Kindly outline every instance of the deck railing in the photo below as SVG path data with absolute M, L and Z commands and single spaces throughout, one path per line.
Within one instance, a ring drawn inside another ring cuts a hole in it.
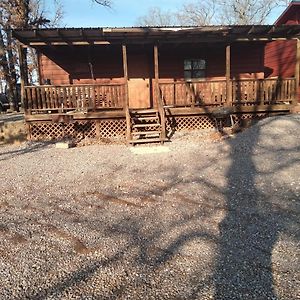
M 51 111 L 56 111 L 65 112 L 75 110 L 83 110 L 90 111 L 107 108 L 118 109 L 122 109 L 125 95 L 125 84 L 90 84 L 86 85 L 66 85 L 54 86 L 50 85 L 38 86 L 26 86 L 25 91 L 24 108 L 27 113 Z
M 222 80 L 223 81 L 208 81 L 186 82 L 179 81 L 177 82 L 160 82 L 160 89 L 163 101 L 166 106 L 180 107 L 181 106 L 192 106 L 220 104 L 226 101 L 226 81 Z
M 186 82 L 182 81 L 166 82 L 160 81 L 159 85 L 161 98 L 164 106 L 179 107 L 212 106 L 221 106 L 225 104 L 236 106 L 237 105 L 254 105 L 259 104 L 263 105 L 274 104 L 290 104 L 296 98 L 296 78 L 276 79 L 250 79 L 230 80 L 231 95 L 227 98 L 226 87 L 226 81 L 224 80 Z M 27 114 L 38 113 L 78 111 L 95 111 L 105 109 L 123 109 L 125 101 L 125 83 L 114 84 L 63 85 L 59 86 L 48 85 L 40 86 L 25 86 L 24 108 Z
M 226 89 L 226 80 L 210 81 L 184 82 L 180 81 L 176 82 L 160 82 L 160 93 L 165 106 L 178 107 L 211 106 L 220 106 L 227 102 L 231 105 L 243 105 L 266 104 L 270 104 L 291 103 L 296 95 L 296 83 L 295 78 L 279 79 L 252 79 L 230 80 L 230 86 L 232 98 L 227 100 Z
M 242 104 L 278 104 L 287 102 L 291 103 L 296 95 L 296 82 L 295 78 L 281 79 L 265 79 L 251 80 L 247 79 L 235 80 L 232 81 L 232 95 L 233 105 Z

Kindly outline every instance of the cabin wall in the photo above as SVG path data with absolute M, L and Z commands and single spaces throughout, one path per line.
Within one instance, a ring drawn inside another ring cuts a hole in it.
M 52 84 L 73 84 L 118 81 L 123 75 L 122 56 L 120 47 L 95 46 L 92 48 L 81 46 L 73 47 L 61 46 L 54 49 L 46 47 L 39 49 L 41 53 L 40 58 L 40 69 L 42 82 L 49 78 Z M 187 58 L 203 58 L 207 61 L 206 79 L 211 80 L 220 80 L 225 79 L 225 46 L 204 47 L 200 45 L 193 46 L 189 45 L 184 45 L 179 47 L 169 46 L 161 46 L 159 49 L 159 64 L 160 78 L 165 79 L 184 79 L 183 61 Z M 243 44 L 233 44 L 231 48 L 231 78 L 264 78 L 263 44 L 253 44 L 245 43 Z M 128 46 L 128 71 L 129 79 L 148 78 L 153 77 L 153 56 L 152 47 L 147 47 L 135 46 Z
M 123 68 L 121 47 L 113 47 L 101 45 L 92 47 L 82 46 L 71 47 L 63 46 L 53 48 L 45 47 L 39 48 L 40 54 L 40 64 L 41 82 L 45 82 L 49 78 L 52 85 L 67 84 L 81 84 L 102 83 L 119 82 L 123 81 Z
M 72 84 L 80 84 L 124 82 L 123 71 L 122 52 L 120 46 L 106 46 L 102 45 L 91 47 L 84 46 L 70 47 L 66 46 L 56 47 L 53 49 L 48 47 L 40 48 L 40 60 L 41 80 L 42 84 L 48 78 L 51 84 L 55 85 Z M 176 46 L 170 44 L 159 46 L 159 76 L 161 81 L 165 81 L 184 80 L 184 59 L 193 58 L 206 59 L 206 75 L 205 80 L 225 80 L 226 66 L 225 49 L 225 45 L 216 44 L 209 47 L 204 44 L 183 44 Z M 127 48 L 128 66 L 128 72 L 129 104 L 131 108 L 145 108 L 155 106 L 154 87 L 154 76 L 153 45 L 129 45 Z M 264 45 L 260 43 L 238 43 L 231 46 L 231 78 L 235 79 L 248 78 L 264 78 Z
M 184 48 L 171 49 L 168 47 L 162 47 L 159 51 L 160 55 L 159 60 L 159 64 L 160 78 L 171 80 L 184 80 L 184 74 L 183 65 L 184 59 L 193 58 L 205 59 L 207 63 L 206 70 L 206 80 L 225 80 L 226 68 L 225 45 L 221 46 L 209 47 L 193 46 L 195 47 L 187 46 Z M 254 44 L 244 43 L 246 44 L 233 44 L 231 47 L 231 78 L 239 79 L 240 78 L 264 78 L 264 63 L 263 59 L 264 55 L 264 46 L 258 43 Z
M 295 77 L 296 49 L 296 41 L 290 40 L 284 41 L 274 41 L 267 44 L 265 48 L 265 55 L 266 77 L 284 77 L 282 78 L 291 77 Z M 289 7 L 286 11 L 275 23 L 275 25 L 295 25 L 300 24 L 300 7 L 299 3 L 291 3 Z M 300 87 L 298 87 L 298 100 L 300 103 Z
M 290 77 L 294 77 L 295 69 L 296 41 L 292 40 L 286 41 L 274 41 L 266 44 L 265 49 L 264 66 L 265 64 L 265 78 L 272 77 L 280 77 L 285 78 Z

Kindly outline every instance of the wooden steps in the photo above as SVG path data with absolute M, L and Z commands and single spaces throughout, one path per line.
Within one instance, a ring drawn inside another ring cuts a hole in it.
M 135 109 L 137 110 L 130 110 L 130 113 L 135 114 L 149 114 L 158 112 L 158 110 L 156 109 L 137 109 L 139 110 Z
M 155 142 L 160 143 L 164 143 L 165 139 L 162 135 L 162 129 L 161 120 L 158 109 L 143 109 L 139 110 L 135 109 L 136 110 L 130 110 L 129 112 L 131 124 L 130 133 L 130 138 L 128 142 L 132 144 L 147 143 L 151 143 Z
M 157 123 L 146 123 L 144 124 L 135 124 L 131 127 L 135 128 L 139 128 L 152 127 L 160 127 L 161 125 Z

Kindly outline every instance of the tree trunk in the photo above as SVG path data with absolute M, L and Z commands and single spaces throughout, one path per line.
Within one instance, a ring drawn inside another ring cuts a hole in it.
M 8 47 L 7 48 L 8 62 L 10 74 L 10 76 L 13 88 L 12 90 L 13 100 L 14 103 L 13 104 L 14 110 L 18 110 L 18 103 L 20 102 L 19 95 L 17 92 L 17 82 L 16 63 L 16 55 L 14 55 L 13 50 L 13 42 L 11 34 L 11 30 L 7 30 L 6 33 L 7 39 L 7 43 Z
M 16 89 L 15 88 L 15 84 L 11 76 L 8 59 L 7 59 L 5 46 L 3 33 L 0 29 L 0 53 L 1 55 L 0 60 L 0 64 L 2 67 L 5 80 L 7 84 L 7 95 L 9 103 L 10 109 L 14 111 L 15 109 L 15 93 Z

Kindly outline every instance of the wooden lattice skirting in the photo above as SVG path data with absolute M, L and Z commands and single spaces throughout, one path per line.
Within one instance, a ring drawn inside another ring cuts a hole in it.
M 169 134 L 176 131 L 187 130 L 205 129 L 209 129 L 216 128 L 217 124 L 216 119 L 211 116 L 204 115 L 190 116 L 171 116 L 167 116 L 166 127 L 167 131 Z M 242 125 L 247 120 L 258 120 L 267 117 L 268 113 L 245 113 L 233 115 L 233 121 L 234 125 Z M 229 117 L 221 121 L 223 127 L 231 125 L 231 121 Z
M 77 121 L 70 123 L 55 123 L 50 121 L 28 122 L 29 134 L 29 138 L 32 140 L 55 140 L 70 139 L 81 140 L 85 138 L 125 139 L 126 137 L 126 119 L 113 119 L 111 120 L 89 120 Z M 170 138 L 175 131 L 187 130 L 208 129 L 216 127 L 216 121 L 213 117 L 206 115 L 180 116 L 173 116 L 167 115 L 166 120 L 166 129 Z M 233 115 L 233 122 L 237 125 L 242 125 L 249 120 L 255 120 L 264 118 L 268 116 L 268 113 L 246 113 Z M 230 119 L 229 118 L 222 120 L 222 126 L 230 126 Z
M 82 121 L 77 121 L 70 123 L 54 123 L 50 121 L 46 122 L 32 122 L 28 123 L 29 131 L 29 140 L 54 140 L 71 139 L 79 141 L 85 138 L 106 138 L 104 139 L 118 138 L 125 139 L 126 133 L 126 123 L 125 119 L 117 119 L 113 120 L 104 120 Z

